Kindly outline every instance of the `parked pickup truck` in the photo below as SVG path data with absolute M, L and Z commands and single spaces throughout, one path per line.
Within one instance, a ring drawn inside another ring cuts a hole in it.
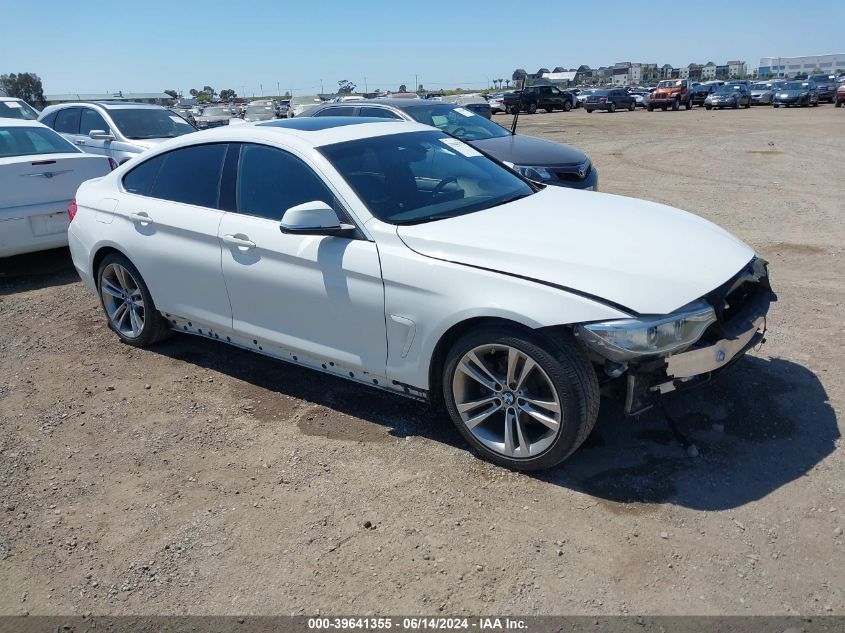
M 506 93 L 503 99 L 505 107 L 507 113 L 515 114 L 518 109 L 532 114 L 541 109 L 550 112 L 556 109 L 568 112 L 577 105 L 575 95 L 567 91 L 563 91 L 554 86 L 529 86 L 523 90 Z
M 675 111 L 679 110 L 681 105 L 685 106 L 688 111 L 693 107 L 693 90 L 690 80 L 684 79 L 672 79 L 660 81 L 650 97 L 650 101 L 647 107 L 648 111 L 652 112 L 655 108 L 659 108 L 665 111 L 670 108 Z

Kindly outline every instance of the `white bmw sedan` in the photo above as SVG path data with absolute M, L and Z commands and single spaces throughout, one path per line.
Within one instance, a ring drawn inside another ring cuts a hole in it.
M 349 117 L 306 118 L 221 128 L 164 143 L 104 178 L 84 184 L 77 193 L 77 211 L 68 231 L 73 259 L 81 277 L 99 298 L 111 329 L 126 344 L 148 346 L 174 331 L 202 336 L 375 387 L 443 404 L 467 442 L 492 461 L 517 469 L 542 469 L 561 462 L 585 440 L 597 418 L 600 387 L 616 383 L 625 388 L 627 412 L 642 410 L 662 394 L 700 380 L 736 360 L 761 339 L 772 294 L 765 263 L 748 246 L 716 226 L 691 214 L 644 201 L 533 184 L 463 142 L 419 124 Z

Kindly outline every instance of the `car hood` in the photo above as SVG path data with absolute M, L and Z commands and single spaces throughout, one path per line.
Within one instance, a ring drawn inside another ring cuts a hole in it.
M 226 121 L 236 115 L 207 116 L 201 115 L 194 118 L 198 122 L 202 121 L 207 122 Z
M 777 90 L 775 94 L 782 95 L 786 95 L 789 97 L 796 97 L 803 93 L 808 93 L 810 89 L 803 89 L 799 90 Z
M 643 314 L 667 314 L 701 297 L 727 281 L 755 256 L 753 249 L 719 227 L 695 215 L 664 205 L 620 196 L 552 187 L 548 187 L 533 196 L 479 212 L 422 224 L 396 227 L 398 235 L 409 248 L 425 256 L 522 277 L 557 286 L 620 306 L 629 312 Z
M 489 154 L 500 161 L 507 161 L 517 165 L 536 166 L 560 166 L 581 164 L 587 160 L 587 155 L 579 150 L 568 145 L 541 139 L 535 137 L 517 134 L 488 139 L 470 141 L 469 144 Z

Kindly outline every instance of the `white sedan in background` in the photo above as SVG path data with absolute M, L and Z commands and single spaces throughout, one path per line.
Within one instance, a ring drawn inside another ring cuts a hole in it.
M 0 258 L 67 245 L 68 206 L 81 182 L 106 175 L 116 164 L 111 158 L 83 153 L 54 131 L 33 120 L 0 118 Z
M 443 403 L 463 437 L 489 460 L 517 469 L 541 469 L 561 462 L 585 440 L 597 418 L 600 384 L 622 381 L 628 412 L 639 411 L 660 395 L 695 382 L 732 363 L 761 341 L 771 293 L 766 264 L 746 245 L 718 227 L 692 214 L 641 200 L 534 184 L 440 130 L 419 124 L 352 117 L 316 117 L 221 128 L 164 143 L 102 179 L 83 184 L 77 195 L 78 210 L 68 229 L 72 258 L 81 278 L 99 298 L 111 330 L 127 345 L 149 346 L 174 331 L 198 335 L 398 394 Z

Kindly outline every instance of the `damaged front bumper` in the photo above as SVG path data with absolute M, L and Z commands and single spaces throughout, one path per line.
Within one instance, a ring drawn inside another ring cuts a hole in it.
M 765 342 L 766 320 L 770 304 L 778 299 L 770 287 L 766 262 L 756 257 L 730 280 L 701 299 L 712 307 L 715 318 L 694 344 L 671 353 L 632 358 L 624 362 L 593 340 L 582 337 L 591 350 L 593 360 L 607 377 L 602 384 L 604 392 L 613 391 L 624 384 L 626 413 L 635 414 L 651 407 L 661 395 L 695 386 L 706 382 L 716 373 L 738 361 L 748 350 Z M 624 382 L 616 379 L 624 377 Z
M 766 318 L 771 303 L 778 300 L 765 279 L 764 283 L 754 282 L 753 290 L 744 296 L 744 305 L 726 320 L 720 320 L 707 335 L 695 345 L 685 351 L 629 369 L 627 376 L 625 402 L 625 413 L 635 414 L 653 406 L 656 397 L 667 393 L 692 387 L 708 381 L 713 375 L 740 360 L 748 350 L 765 342 Z M 715 299 L 725 301 L 724 295 Z

